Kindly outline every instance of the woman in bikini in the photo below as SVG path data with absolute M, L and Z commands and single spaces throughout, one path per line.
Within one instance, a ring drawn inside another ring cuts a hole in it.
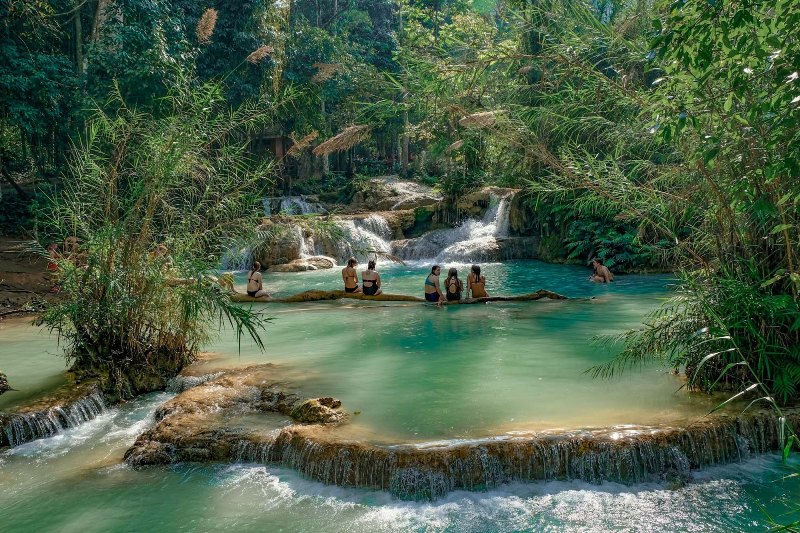
M 458 277 L 457 268 L 449 268 L 448 276 L 445 282 L 445 287 L 446 299 L 449 301 L 457 301 L 461 300 L 463 288 L 463 284 Z
M 433 303 L 437 303 L 440 307 L 445 299 L 439 285 L 439 276 L 441 272 L 439 265 L 434 265 L 431 270 L 431 272 L 426 279 L 424 287 L 425 297 L 426 301 Z
M 263 278 L 261 272 L 260 273 L 261 265 L 257 260 L 252 267 L 248 274 L 247 292 L 248 296 L 258 298 L 266 296 L 267 298 L 269 295 L 263 288 Z
M 369 260 L 367 270 L 362 272 L 362 282 L 363 294 L 371 296 L 380 295 L 382 292 L 380 274 L 375 271 L 376 263 L 374 260 Z
M 481 268 L 477 265 L 472 265 L 471 272 L 468 276 L 467 281 L 467 298 L 470 298 L 470 293 L 472 298 L 488 297 L 488 294 L 485 289 L 485 277 L 481 275 Z
M 342 271 L 342 276 L 344 283 L 346 293 L 361 293 L 362 291 L 358 284 L 358 280 L 357 273 L 354 267 L 358 265 L 358 261 L 352 257 L 348 261 L 346 266 Z

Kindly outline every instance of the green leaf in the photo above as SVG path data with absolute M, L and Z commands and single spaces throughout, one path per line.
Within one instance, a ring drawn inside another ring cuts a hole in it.
M 791 224 L 781 224 L 776 226 L 770 231 L 770 234 L 775 234 L 791 228 L 794 226 Z
M 784 463 L 787 460 L 792 448 L 792 447 L 796 440 L 796 436 L 792 433 L 787 440 L 786 444 L 783 449 L 783 459 Z

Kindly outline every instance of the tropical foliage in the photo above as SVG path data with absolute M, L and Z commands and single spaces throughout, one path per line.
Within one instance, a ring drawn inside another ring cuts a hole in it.
M 90 118 L 85 139 L 72 153 L 69 176 L 60 195 L 53 199 L 46 213 L 46 231 L 50 239 L 66 243 L 66 250 L 58 260 L 57 283 L 62 296 L 41 315 L 40 322 L 58 333 L 78 374 L 101 378 L 110 396 L 125 398 L 160 387 L 194 357 L 199 347 L 208 340 L 215 320 L 228 322 L 237 335 L 248 334 L 261 346 L 262 317 L 249 309 L 232 304 L 229 294 L 209 275 L 224 251 L 250 239 L 260 217 L 261 178 L 269 170 L 248 167 L 245 151 L 246 132 L 268 120 L 272 110 L 262 103 L 241 105 L 235 112 L 228 111 L 222 89 L 213 83 L 191 88 L 181 84 L 160 102 L 160 117 L 127 107 L 120 96 Z

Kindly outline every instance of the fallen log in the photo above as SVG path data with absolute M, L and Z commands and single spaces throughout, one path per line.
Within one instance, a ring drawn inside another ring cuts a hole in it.
M 396 301 L 428 303 L 425 299 L 415 296 L 395 294 L 382 294 L 374 296 L 370 296 L 359 293 L 347 293 L 341 290 L 328 291 L 316 290 L 309 290 L 290 296 L 282 298 L 273 298 L 265 297 L 257 298 L 238 293 L 231 296 L 232 301 L 246 303 L 293 303 L 317 301 L 326 301 L 344 299 L 351 299 L 367 301 Z M 493 296 L 456 301 L 444 302 L 445 305 L 464 304 L 476 304 L 489 302 L 518 301 L 535 301 L 544 298 L 558 300 L 565 300 L 570 298 L 551 291 L 541 289 L 535 292 L 523 295 L 511 296 Z
M 423 302 L 426 300 L 414 296 L 394 294 L 382 294 L 374 296 L 370 296 L 359 293 L 347 293 L 342 290 L 327 291 L 317 290 L 309 290 L 294 295 L 282 298 L 271 298 L 265 297 L 257 298 L 238 293 L 231 296 L 232 301 L 237 302 L 268 303 L 293 303 L 315 301 L 337 300 L 342 299 L 350 299 L 374 301 L 400 301 Z

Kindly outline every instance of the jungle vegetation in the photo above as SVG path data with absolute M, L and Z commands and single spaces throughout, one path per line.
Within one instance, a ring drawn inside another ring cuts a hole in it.
M 96 253 L 100 285 L 118 291 L 118 261 L 125 261 L 132 286 L 152 283 L 150 254 L 161 241 L 169 246 L 181 278 L 193 279 L 180 306 L 199 306 L 176 321 L 220 311 L 245 330 L 256 328 L 251 315 L 237 315 L 202 277 L 226 239 L 244 238 L 221 221 L 253 217 L 259 195 L 314 193 L 333 200 L 367 176 L 394 173 L 434 185 L 451 197 L 487 184 L 521 187 L 536 210 L 545 253 L 553 260 L 585 260 L 596 254 L 614 269 L 673 269 L 683 278 L 678 293 L 639 330 L 623 334 L 624 352 L 595 373 L 608 376 L 656 357 L 687 371 L 691 386 L 706 391 L 725 387 L 738 391 L 760 382 L 775 401 L 794 401 L 800 393 L 800 214 L 800 73 L 800 4 L 790 0 L 671 1 L 661 0 L 287 0 L 281 1 L 1 0 L 0 11 L 0 169 L 4 207 L 0 220 L 5 231 L 30 232 L 41 240 L 75 233 L 89 197 L 120 159 L 127 184 L 88 211 L 81 236 Z M 220 199 L 232 180 L 243 185 L 213 218 L 221 224 L 206 228 L 190 224 L 206 201 L 195 180 L 202 177 Z M 50 310 L 44 320 L 63 332 L 77 325 L 76 308 Z M 87 314 L 132 313 L 140 304 L 127 292 L 109 299 L 129 308 L 80 309 Z M 63 283 L 74 307 L 98 295 L 82 292 L 78 271 Z M 132 257 L 110 257 L 109 244 L 122 237 Z M 182 205 L 170 187 L 187 184 L 194 200 Z M 193 347 L 198 331 L 185 328 L 175 343 Z M 146 325 L 132 337 L 177 330 Z M 74 328 L 71 341 L 79 358 L 85 337 Z M 146 147 L 174 138 L 161 156 Z M 176 201 L 174 212 L 146 208 Z M 218 120 L 248 123 L 228 130 Z M 141 189 L 144 179 L 165 186 Z

